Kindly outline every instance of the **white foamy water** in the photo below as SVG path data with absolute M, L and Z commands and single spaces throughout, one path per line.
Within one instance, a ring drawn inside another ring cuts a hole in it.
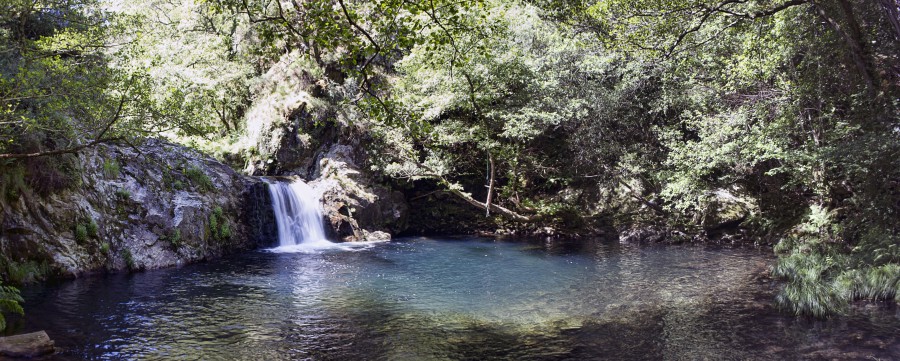
M 275 253 L 318 253 L 329 250 L 356 250 L 365 249 L 373 246 L 374 242 L 336 243 L 329 241 L 325 235 L 320 197 L 310 186 L 302 181 L 269 183 L 269 190 L 272 197 L 272 203 L 277 225 L 279 246 L 268 250 Z

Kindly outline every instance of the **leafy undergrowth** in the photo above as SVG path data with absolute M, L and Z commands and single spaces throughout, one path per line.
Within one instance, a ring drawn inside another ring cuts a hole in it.
M 24 302 L 17 288 L 10 286 L 5 286 L 0 282 L 0 332 L 6 328 L 6 321 L 3 313 L 9 313 L 22 314 L 24 313 L 20 303 Z
M 775 249 L 780 258 L 773 270 L 773 274 L 784 279 L 786 284 L 775 300 L 779 306 L 796 314 L 824 317 L 845 312 L 850 303 L 857 300 L 900 302 L 900 252 L 897 245 L 899 240 L 887 229 L 872 227 L 861 237 L 856 245 L 850 246 L 843 236 L 847 231 L 835 220 L 836 213 L 819 207 L 813 207 L 805 222 L 798 226 L 793 233 L 780 242 Z

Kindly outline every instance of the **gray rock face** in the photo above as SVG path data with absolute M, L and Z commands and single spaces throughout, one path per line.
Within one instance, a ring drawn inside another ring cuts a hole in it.
M 275 246 L 278 242 L 278 235 L 275 216 L 272 207 L 271 195 L 265 182 L 254 182 L 244 194 L 244 223 L 247 227 L 246 234 L 249 243 L 261 246 Z
M 406 227 L 408 207 L 402 194 L 375 183 L 357 166 L 352 157 L 353 149 L 350 145 L 335 144 L 321 154 L 314 180 L 310 182 L 311 187 L 323 195 L 323 209 L 325 214 L 327 230 L 331 233 L 332 238 L 344 241 L 369 241 L 390 240 L 390 233 L 402 232 Z
M 65 276 L 76 276 L 86 273 L 132 269 L 151 269 L 183 264 L 218 256 L 232 251 L 254 247 L 266 236 L 260 234 L 260 223 L 267 222 L 264 212 L 244 204 L 253 197 L 250 192 L 258 180 L 238 174 L 227 166 L 188 148 L 156 140 L 151 140 L 135 148 L 120 146 L 99 146 L 78 154 L 82 166 L 80 184 L 45 197 L 24 191 L 15 201 L 0 200 L 0 263 L 5 263 L 8 269 L 35 267 L 42 272 Z
M 54 343 L 49 337 L 45 331 L 39 331 L 31 333 L 5 337 L 0 337 L 0 355 L 9 357 L 30 358 L 46 355 L 55 352 Z

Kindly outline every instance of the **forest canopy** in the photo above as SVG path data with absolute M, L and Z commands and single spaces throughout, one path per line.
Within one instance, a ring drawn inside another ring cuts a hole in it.
M 296 54 L 327 91 L 318 97 L 345 109 L 343 115 L 372 134 L 372 167 L 396 185 L 427 184 L 455 196 L 503 227 L 551 227 L 576 233 L 598 227 L 631 228 L 649 226 L 666 230 L 666 238 L 683 241 L 721 239 L 772 244 L 780 259 L 772 272 L 787 282 L 777 301 L 791 312 L 821 316 L 841 311 L 851 300 L 895 300 L 900 282 L 900 2 L 893 0 L 666 0 L 370 1 L 188 0 L 6 0 L 0 7 L 0 157 L 6 170 L 27 168 L 31 158 L 60 157 L 103 142 L 133 144 L 149 137 L 163 137 L 209 150 L 245 153 L 237 140 L 255 131 L 250 107 L 266 98 L 263 74 L 288 54 Z

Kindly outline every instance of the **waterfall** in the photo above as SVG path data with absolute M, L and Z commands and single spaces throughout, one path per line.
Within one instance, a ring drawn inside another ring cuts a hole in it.
M 325 248 L 335 245 L 326 239 L 322 219 L 322 212 L 320 202 L 312 188 L 302 181 L 284 182 L 279 182 L 268 183 L 278 230 L 279 250 L 284 250 Z

